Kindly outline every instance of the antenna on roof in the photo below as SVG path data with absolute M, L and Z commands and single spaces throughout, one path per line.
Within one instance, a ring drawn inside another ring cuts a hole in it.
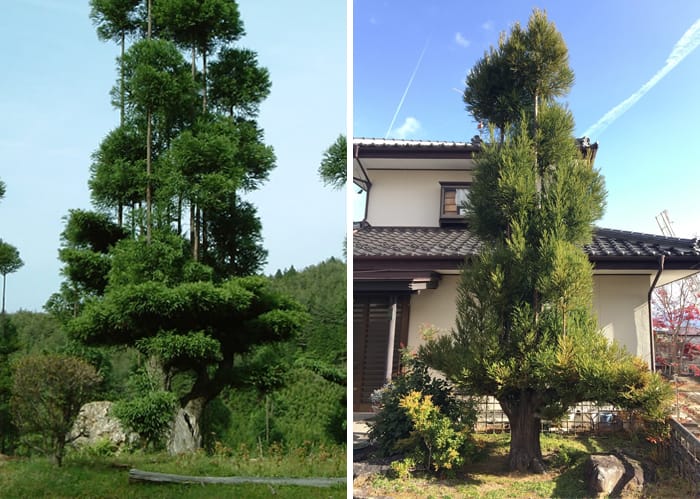
M 672 227 L 672 223 L 668 212 L 665 208 L 662 212 L 655 217 L 658 225 L 663 235 L 669 237 L 677 237 Z M 700 290 L 700 280 L 697 275 L 688 276 L 688 281 L 690 285 L 692 291 L 696 293 Z
M 669 216 L 668 211 L 665 209 L 655 217 L 658 225 L 663 235 L 669 237 L 676 237 L 675 233 L 672 227 L 672 223 Z

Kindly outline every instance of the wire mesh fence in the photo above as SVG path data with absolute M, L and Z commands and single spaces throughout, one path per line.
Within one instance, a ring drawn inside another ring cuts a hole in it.
M 610 405 L 601 405 L 583 402 L 570 409 L 568 415 L 558 421 L 542 420 L 542 431 L 556 433 L 603 433 L 616 431 L 635 425 L 634 415 L 616 409 Z M 475 400 L 477 411 L 477 421 L 475 431 L 480 432 L 491 433 L 510 432 L 510 427 L 508 418 L 495 398 L 491 397 L 483 397 Z

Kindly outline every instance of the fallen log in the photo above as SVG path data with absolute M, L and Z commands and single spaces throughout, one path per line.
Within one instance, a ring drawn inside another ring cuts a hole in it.
M 129 483 L 136 483 L 142 482 L 157 483 L 198 484 L 242 484 L 246 483 L 272 485 L 294 485 L 312 487 L 329 487 L 346 483 L 346 477 L 336 478 L 287 478 L 265 477 L 203 477 L 172 474 L 153 472 L 149 472 L 136 469 L 129 469 Z

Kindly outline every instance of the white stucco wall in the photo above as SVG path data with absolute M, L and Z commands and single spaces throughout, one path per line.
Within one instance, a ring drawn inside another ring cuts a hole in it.
M 632 353 L 649 362 L 651 361 L 651 349 L 649 331 L 648 289 L 651 285 L 652 275 L 594 275 L 594 308 L 598 318 L 598 322 L 604 333 L 610 340 L 614 339 Z
M 409 348 L 414 349 L 423 343 L 420 332 L 422 325 L 434 326 L 442 330 L 449 331 L 455 326 L 456 312 L 456 291 L 460 276 L 456 275 L 443 275 L 437 289 L 422 290 L 419 294 L 412 295 L 411 302 L 409 328 Z
M 422 171 L 372 170 L 371 175 L 372 184 L 367 201 L 367 221 L 374 226 L 411 226 L 426 227 L 439 226 L 441 186 L 440 181 L 470 182 L 472 178 L 471 172 L 465 171 Z
M 651 358 L 649 338 L 649 329 L 647 295 L 651 280 L 651 275 L 594 275 L 594 311 L 598 318 L 598 322 L 605 335 L 612 341 L 613 339 L 622 345 L 630 352 L 649 362 Z M 458 275 L 445 275 L 441 280 L 438 288 L 433 290 L 424 290 L 412 296 L 409 327 L 409 348 L 414 349 L 423 343 L 420 333 L 421 327 L 427 324 L 448 331 L 454 327 L 456 314 L 456 291 L 459 279 Z

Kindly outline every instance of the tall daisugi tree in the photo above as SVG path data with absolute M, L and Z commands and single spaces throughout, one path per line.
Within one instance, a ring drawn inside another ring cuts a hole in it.
M 90 345 L 128 345 L 136 348 L 162 366 L 165 391 L 171 390 L 176 377 L 182 375 L 178 390 L 179 402 L 168 447 L 174 452 L 197 449 L 201 444 L 199 425 L 204 408 L 224 387 L 236 384 L 240 377 L 234 363 L 258 344 L 288 339 L 306 318 L 297 305 L 271 289 L 264 278 L 256 276 L 267 256 L 261 241 L 261 225 L 254 206 L 242 200 L 241 193 L 259 188 L 275 165 L 275 157 L 256 121 L 260 103 L 267 97 L 271 86 L 268 70 L 258 64 L 256 53 L 236 45 L 245 32 L 235 0 L 90 0 L 91 13 L 99 38 L 119 43 L 118 80 L 110 95 L 121 116 L 119 126 L 108 132 L 93 155 L 89 185 L 97 212 L 74 210 L 67 216 L 60 252 L 65 280 L 60 291 L 51 297 L 46 307 L 63 319 L 72 337 Z
M 124 212 L 128 212 L 132 236 L 142 231 L 149 239 L 152 231 L 172 227 L 179 232 L 184 228 L 183 211 L 189 211 L 189 238 L 194 259 L 206 261 L 241 245 L 230 232 L 226 219 L 241 218 L 246 221 L 247 234 L 239 234 L 238 239 L 259 238 L 260 228 L 253 209 L 236 195 L 239 191 L 257 189 L 267 178 L 275 160 L 272 149 L 264 144 L 263 135 L 255 121 L 260 103 L 268 96 L 271 85 L 268 70 L 259 66 L 254 51 L 238 47 L 236 43 L 245 33 L 236 2 L 230 0 L 91 0 L 91 15 L 101 39 L 118 41 L 120 45 L 119 80 L 112 92 L 113 102 L 120 110 L 120 126 L 108 134 L 95 152 L 90 183 L 93 199 L 98 207 L 116 212 L 118 225 L 125 225 Z M 248 247 L 241 259 L 260 265 L 265 255 L 261 248 Z M 229 206 L 229 213 L 222 219 L 221 206 Z M 188 63 L 182 51 L 190 55 Z
M 420 349 L 420 355 L 432 366 L 472 394 L 495 396 L 509 420 L 511 432 L 509 469 L 538 472 L 544 471 L 540 441 L 542 419 L 559 420 L 576 402 L 596 401 L 663 411 L 668 391 L 658 377 L 649 373 L 645 363 L 606 341 L 592 312 L 592 268 L 582 247 L 592 239 L 593 224 L 603 213 L 605 194 L 603 179 L 575 144 L 573 115 L 557 99 L 567 94 L 574 80 L 564 39 L 544 12 L 535 10 L 525 28 L 518 24 L 479 60 L 467 77 L 464 98 L 468 110 L 476 120 L 490 124 L 491 139 L 476 159 L 475 178 L 467 205 L 469 226 L 483 241 L 481 254 L 466 262 L 459 287 L 456 327 L 450 334 L 432 340 Z

